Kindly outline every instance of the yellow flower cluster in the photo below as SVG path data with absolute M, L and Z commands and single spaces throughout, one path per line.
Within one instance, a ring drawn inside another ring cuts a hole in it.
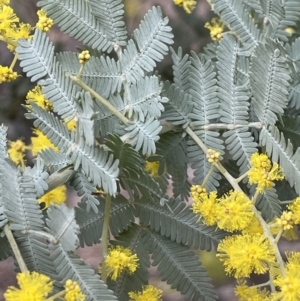
M 53 298 L 46 299 L 53 289 L 53 282 L 50 277 L 36 272 L 27 272 L 23 273 L 17 273 L 17 281 L 20 288 L 10 286 L 4 294 L 5 301 L 41 301 L 52 300 Z M 85 301 L 85 296 L 82 292 L 77 282 L 70 279 L 66 281 L 65 290 L 55 295 L 57 298 L 64 295 L 64 301 Z
M 219 161 L 220 154 L 221 153 L 217 151 L 212 149 L 208 149 L 206 153 L 206 157 L 209 163 L 215 163 Z
M 300 197 L 297 197 L 289 206 L 288 204 L 288 209 L 293 213 L 294 223 L 296 224 L 300 224 Z
M 25 143 L 20 139 L 19 139 L 15 141 L 9 141 L 8 144 L 8 153 L 11 159 L 16 165 L 21 165 L 23 168 L 25 165 L 25 151 L 30 148 L 29 147 L 25 145 Z
M 174 0 L 174 3 L 179 6 L 183 7 L 186 12 L 186 13 L 190 14 L 194 9 L 196 6 L 197 2 L 194 0 Z
M 84 64 L 90 60 L 91 56 L 88 50 L 85 50 L 81 52 L 78 56 L 78 57 L 80 64 Z
M 272 294 L 272 301 L 278 301 L 276 300 L 285 301 L 296 301 L 300 300 L 300 277 L 299 273 L 300 265 L 300 252 L 291 252 L 286 254 L 288 261 L 286 264 L 286 276 L 279 274 L 274 281 L 275 286 L 277 286 L 280 291 Z
M 162 299 L 162 290 L 159 289 L 151 285 L 145 286 L 142 292 L 134 293 L 136 292 L 129 292 L 130 301 L 161 301 Z
M 245 277 L 249 277 L 251 273 L 262 274 L 269 270 L 270 265 L 275 264 L 275 251 L 271 246 L 267 238 L 263 236 L 255 235 L 234 235 L 226 238 L 222 240 L 218 246 L 218 252 L 217 256 L 223 263 L 225 268 L 225 272 L 232 275 L 237 278 Z
M 8 5 L 11 1 L 0 1 L 0 20 L 1 20 L 0 24 L 1 40 L 5 41 L 8 45 L 8 48 L 13 51 L 16 46 L 16 41 L 21 38 L 28 39 L 32 30 L 30 24 L 19 23 L 19 18 L 15 14 L 12 8 Z
M 50 191 L 45 194 L 38 199 L 38 201 L 40 204 L 44 203 L 44 208 L 48 208 L 49 207 L 53 204 L 55 204 L 59 205 L 65 202 L 66 200 L 66 187 L 65 185 L 61 185 Z
M 122 247 L 123 246 L 118 246 L 116 247 L 111 249 L 106 259 L 105 260 L 106 268 L 108 275 L 112 277 L 110 278 L 115 281 L 116 281 L 122 272 L 126 272 L 131 274 L 134 273 L 138 266 L 138 259 L 137 255 L 132 253 L 130 249 Z
M 6 66 L 1 66 L 0 64 L 0 83 L 6 82 L 10 82 L 16 79 L 18 75 L 17 76 L 17 72 L 15 72 L 10 68 Z
M 86 296 L 82 293 L 80 287 L 76 281 L 71 281 L 73 280 L 68 279 L 65 284 L 65 294 L 64 299 L 65 297 L 65 301 L 84 301 Z
M 37 24 L 36 25 L 37 28 L 44 32 L 46 32 L 50 31 L 50 30 L 53 25 L 53 20 L 47 16 L 46 12 L 42 9 L 38 11 L 37 12 L 39 19 Z
M 231 191 L 220 198 L 217 198 L 217 191 L 206 193 L 205 189 L 198 185 L 193 185 L 191 188 L 191 195 L 193 200 L 192 209 L 194 213 L 198 214 L 205 224 L 212 226 L 213 225 L 217 225 L 221 229 L 231 232 L 242 230 L 249 226 L 249 225 L 253 220 L 252 202 L 241 192 Z
M 31 101 L 35 103 L 41 107 L 47 110 L 52 110 L 52 105 L 49 101 L 49 100 L 45 98 L 44 93 L 43 95 L 41 86 L 38 85 L 35 87 L 27 93 L 26 98 L 26 102 L 28 105 L 30 100 Z
M 283 171 L 280 166 L 275 162 L 272 167 L 271 162 L 265 154 L 253 153 L 250 160 L 252 166 L 248 173 L 249 183 L 252 184 L 257 184 L 256 188 L 259 193 L 266 189 L 273 187 L 273 181 L 280 180 L 284 179 Z
M 48 139 L 46 135 L 44 135 L 41 131 L 37 129 L 33 129 L 33 135 L 31 139 L 32 147 L 32 152 L 33 156 L 35 156 L 42 150 L 47 148 L 51 148 L 55 151 L 58 151 L 58 148 L 52 144 L 52 142 Z
M 159 161 L 150 161 L 146 160 L 145 163 L 144 171 L 145 171 L 151 175 L 152 177 L 157 178 L 158 178 L 166 174 L 167 172 L 166 166 L 164 163 L 164 168 L 163 166 L 160 171 L 160 168 L 162 163 Z
M 43 301 L 49 294 L 53 288 L 53 283 L 49 277 L 45 275 L 34 272 L 31 273 L 28 272 L 24 273 L 17 273 L 17 281 L 20 288 L 10 287 L 7 290 L 4 295 L 5 301 L 21 301 L 19 300 L 26 301 L 39 300 Z
M 217 18 L 213 18 L 211 21 L 211 23 L 207 22 L 205 23 L 204 27 L 210 30 L 210 35 L 212 40 L 217 41 L 219 41 L 222 37 L 225 27 L 225 25 Z
M 192 209 L 194 213 L 198 214 L 200 219 L 202 219 L 204 223 L 211 226 L 216 224 L 218 218 L 216 210 L 217 206 L 218 206 L 217 193 L 216 191 L 208 193 L 207 194 L 205 189 L 198 185 L 193 185 L 191 188 L 191 194 L 194 201 L 192 205 Z
M 236 286 L 235 293 L 237 297 L 238 295 L 239 301 L 271 301 L 270 296 L 270 292 L 265 289 L 260 289 L 254 286 L 251 287 L 247 286 L 245 281 L 238 281 L 238 285 Z
M 290 211 L 284 211 L 279 219 L 278 217 L 277 220 L 277 224 L 285 230 L 289 230 L 293 228 L 294 224 L 294 216 L 292 212 Z
M 218 205 L 216 209 L 216 213 L 218 217 L 217 222 L 217 226 L 221 229 L 223 229 L 227 231 L 232 232 L 245 229 L 250 223 L 253 220 L 254 214 L 252 210 L 252 203 L 249 198 L 245 196 L 242 192 L 231 191 L 219 199 Z

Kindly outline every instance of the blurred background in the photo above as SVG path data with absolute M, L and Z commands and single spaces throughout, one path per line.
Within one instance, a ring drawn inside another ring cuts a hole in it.
M 164 15 L 168 17 L 170 21 L 170 25 L 173 29 L 174 39 L 175 43 L 172 46 L 176 51 L 180 45 L 183 49 L 183 54 L 188 53 L 192 50 L 198 53 L 211 41 L 208 29 L 204 28 L 204 24 L 212 19 L 213 14 L 208 3 L 204 0 L 198 0 L 197 5 L 192 13 L 188 14 L 180 7 L 176 6 L 172 0 L 124 0 L 126 14 L 125 19 L 129 34 L 130 35 L 139 24 L 146 12 L 154 5 L 161 5 Z M 26 93 L 36 85 L 24 76 L 20 68 L 16 67 L 15 69 L 20 75 L 17 80 L 10 83 L 4 83 L 0 84 L 0 124 L 4 124 L 9 127 L 8 134 L 8 139 L 13 141 L 22 137 L 27 144 L 30 144 L 31 127 L 32 123 L 24 118 L 25 109 L 20 105 L 25 103 Z M 234 301 L 236 299 L 233 293 L 234 283 L 233 279 L 229 278 L 224 274 L 223 269 L 216 257 L 214 252 L 208 253 L 200 251 L 199 255 L 213 280 L 213 284 L 215 285 L 221 301 Z M 11 4 L 15 12 L 22 22 L 29 23 L 34 26 L 37 21 L 37 0 L 29 0 L 23 1 L 15 0 L 11 0 Z M 51 30 L 48 34 L 55 47 L 57 52 L 66 51 L 77 51 L 76 46 L 83 46 L 81 44 L 60 31 L 57 26 L 53 26 Z M 13 259 L 10 258 L 0 263 L 0 301 L 3 301 L 3 293 L 9 285 L 15 285 L 15 277 Z M 171 289 L 166 283 L 160 282 L 159 276 L 155 268 L 151 268 L 151 283 L 164 291 L 163 301 L 182 301 L 185 299 L 179 293 Z M 96 246 L 78 250 L 78 252 L 95 270 L 100 261 L 100 247 Z M 172 80 L 172 65 L 171 56 L 169 55 L 158 66 L 158 70 L 161 75 L 163 80 Z M 12 55 L 3 42 L 0 42 L 0 65 L 5 66 L 9 66 L 12 60 Z M 68 197 L 70 206 L 72 206 L 79 200 L 74 192 L 70 191 Z

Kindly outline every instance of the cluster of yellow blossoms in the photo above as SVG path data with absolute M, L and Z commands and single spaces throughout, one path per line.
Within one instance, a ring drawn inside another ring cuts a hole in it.
M 107 273 L 114 282 L 119 278 L 121 274 L 126 273 L 133 274 L 137 270 L 138 266 L 138 262 L 139 260 L 136 254 L 133 254 L 131 250 L 127 248 L 121 246 L 117 246 L 111 248 L 105 260 L 105 268 Z M 145 286 L 142 292 L 129 292 L 130 301 L 143 301 L 145 300 L 158 301 L 162 300 L 162 290 L 158 289 L 151 285 Z M 99 265 L 99 273 L 101 273 L 103 267 Z
M 48 276 L 34 272 L 26 272 L 24 273 L 17 273 L 17 279 L 19 288 L 13 287 L 8 288 L 4 295 L 5 301 L 31 301 L 33 300 L 40 301 L 55 300 L 49 296 L 53 289 L 53 281 Z M 86 296 L 82 293 L 80 287 L 77 282 L 69 279 L 66 282 L 64 286 L 65 290 L 56 294 L 55 295 L 55 299 L 63 296 L 65 301 L 84 301 Z
M 275 162 L 272 167 L 271 162 L 267 156 L 263 154 L 254 153 L 251 157 L 250 161 L 252 166 L 252 167 L 248 172 L 249 184 L 257 184 L 257 188 L 256 188 L 258 192 L 262 192 L 263 190 L 268 189 L 272 187 L 275 180 L 283 180 L 284 178 L 283 172 L 279 165 Z
M 29 39 L 34 28 L 29 24 L 25 23 L 21 23 L 19 19 L 16 15 L 13 9 L 9 5 L 11 0 L 0 0 L 0 37 L 0 41 L 4 41 L 9 46 L 7 46 L 9 50 L 14 51 L 17 45 L 17 40 L 21 38 L 24 39 Z M 10 82 L 14 80 L 18 77 L 17 73 L 13 71 L 16 59 L 14 59 L 10 67 L 0 65 L 0 83 L 6 82 Z M 47 17 L 45 12 L 43 10 L 39 10 L 37 13 L 39 17 L 39 21 L 35 26 L 45 32 L 49 31 L 53 23 L 53 20 Z
M 174 3 L 179 6 L 183 7 L 183 8 L 186 12 L 186 13 L 190 14 L 194 9 L 196 6 L 197 2 L 194 0 L 174 0 Z
M 239 280 L 235 291 L 240 301 L 276 301 L 280 300 L 285 301 L 300 300 L 300 278 L 299 274 L 300 264 L 300 253 L 287 253 L 288 262 L 284 265 L 278 258 L 278 250 L 276 246 L 280 236 L 293 239 L 297 238 L 295 227 L 300 224 L 300 197 L 296 198 L 279 217 L 269 223 L 263 222 L 260 214 L 255 208 L 255 198 L 265 190 L 273 187 L 275 181 L 284 179 L 283 171 L 276 162 L 272 164 L 267 155 L 255 153 L 250 158 L 251 167 L 247 174 L 250 184 L 256 184 L 256 195 L 250 200 L 242 191 L 231 191 L 218 198 L 216 191 L 207 192 L 205 188 L 199 185 L 192 185 L 191 190 L 191 196 L 193 200 L 192 209 L 206 225 L 215 226 L 234 234 L 228 236 L 219 243 L 217 251 L 217 256 L 224 265 L 225 272 Z M 248 277 L 253 273 L 264 274 L 270 272 L 272 284 L 276 289 L 271 292 L 265 288 L 253 286 L 247 286 L 243 278 Z M 210 153 L 208 159 L 213 159 Z

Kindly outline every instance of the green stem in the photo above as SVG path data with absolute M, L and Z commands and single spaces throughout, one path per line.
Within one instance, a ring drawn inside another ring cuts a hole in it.
M 81 64 L 80 69 L 77 74 L 76 77 L 79 81 L 80 79 L 84 69 L 85 64 Z
M 238 183 L 244 179 L 246 176 L 247 178 L 248 172 L 249 171 L 246 172 L 240 176 L 241 177 L 236 178 L 236 182 Z
M 66 291 L 64 290 L 60 292 L 59 292 L 52 296 L 46 299 L 45 301 L 53 301 L 57 298 L 64 296 L 66 293 Z
M 259 288 L 267 286 L 271 285 L 270 284 L 270 279 L 269 281 L 259 284 L 253 286 L 251 287 Z
M 13 60 L 9 68 L 12 69 L 13 69 L 17 61 L 18 57 L 18 53 L 15 53 Z
M 277 245 L 279 241 L 279 240 L 281 237 L 284 231 L 282 227 L 276 236 L 276 238 L 274 240 Z
M 253 128 L 261 129 L 263 125 L 262 124 L 261 122 L 252 122 L 245 125 L 246 124 L 231 124 L 213 123 L 205 125 L 199 127 L 199 129 L 209 130 L 213 130 L 222 129 L 231 130 L 248 127 L 250 128 L 255 127 Z
M 253 210 L 255 216 L 258 220 L 263 229 L 264 235 L 269 241 L 275 252 L 275 256 L 281 272 L 282 276 L 285 277 L 286 275 L 285 265 L 280 253 L 277 243 L 272 234 L 268 225 L 263 218 L 259 212 L 254 205 L 253 206 L 252 210 Z
M 234 189 L 234 190 L 238 191 L 243 192 L 242 190 L 236 181 L 236 179 L 231 176 L 228 172 L 223 166 L 220 162 L 216 162 L 215 165 L 223 175 L 228 181 Z M 185 130 L 198 145 L 203 151 L 205 153 L 207 153 L 208 148 L 205 145 L 201 140 L 193 131 L 190 127 L 187 127 Z
M 288 200 L 284 201 L 281 201 L 280 204 L 290 204 L 294 202 L 294 200 Z
M 108 255 L 108 241 L 110 216 L 111 206 L 111 196 L 108 194 L 106 194 L 106 198 L 104 216 L 102 234 L 101 240 L 102 246 L 102 267 L 101 276 L 102 280 L 106 283 L 107 279 L 106 265 L 105 261 Z
M 79 78 L 76 77 L 72 75 L 69 75 L 69 76 L 74 83 L 75 83 L 86 91 L 87 91 L 94 97 L 99 101 L 100 101 L 102 105 L 103 105 L 112 113 L 117 117 L 127 126 L 129 125 L 129 120 L 116 109 L 111 103 L 96 92 L 87 85 Z
M 18 247 L 11 230 L 8 224 L 6 224 L 3 229 L 4 232 L 9 242 L 16 259 L 20 268 L 21 272 L 23 272 L 23 273 L 28 271 L 27 267 L 20 252 Z
M 259 194 L 259 193 L 256 189 L 254 196 L 252 198 L 252 202 L 254 206 L 257 200 L 257 198 Z

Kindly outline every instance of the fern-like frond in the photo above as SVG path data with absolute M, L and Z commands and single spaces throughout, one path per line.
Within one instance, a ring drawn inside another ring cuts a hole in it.
M 266 150 L 268 154 L 274 162 L 279 162 L 281 167 L 283 168 L 285 177 L 292 187 L 294 187 L 297 193 L 300 194 L 300 148 L 297 149 L 295 153 L 293 153 L 293 146 L 290 141 L 286 142 L 286 140 L 282 133 L 280 133 L 276 126 L 270 126 L 268 129 L 264 128 L 261 130 L 260 137 L 260 142 L 262 146 L 266 146 Z
M 172 132 L 168 132 L 161 135 L 159 140 L 156 145 L 157 147 L 156 155 L 148 157 L 148 161 L 152 157 L 157 157 L 161 163 L 161 175 L 165 172 L 171 176 L 173 187 L 173 195 L 175 199 L 179 195 L 182 200 L 188 200 L 190 187 L 187 176 L 187 164 L 188 160 L 186 151 L 187 147 L 186 136 L 182 135 L 182 133 Z
M 293 27 L 296 26 L 296 22 L 300 19 L 300 7 L 298 1 L 292 0 L 286 0 L 284 1 L 272 1 L 273 7 L 275 7 L 275 13 L 270 16 L 271 26 L 272 26 L 271 37 L 280 39 L 281 40 L 287 42 L 289 37 L 291 37 L 291 33 L 285 30 L 289 27 Z
M 99 134 L 100 132 L 102 136 L 106 136 L 110 133 L 116 133 L 119 125 L 123 126 L 123 125 L 119 119 L 119 118 L 114 115 L 111 111 L 100 103 L 99 102 L 95 102 L 94 104 L 95 108 L 95 129 L 99 128 Z M 123 113 L 124 111 L 124 105 L 123 100 L 120 94 L 116 93 L 111 95 L 108 100 L 119 112 Z M 97 133 L 96 131 L 95 136 Z
M 69 253 L 64 250 L 61 245 L 52 245 L 51 259 L 53 260 L 56 271 L 56 275 L 53 275 L 53 279 L 63 283 L 68 279 L 72 279 L 73 281 L 77 281 L 82 291 L 86 296 L 85 301 L 93 301 L 104 300 L 108 301 L 117 299 L 113 294 L 113 292 L 108 289 L 107 286 L 100 278 L 91 267 L 84 263 L 82 259 L 78 255 L 73 253 Z
M 113 59 L 108 56 L 103 55 L 100 57 L 96 57 L 92 56 L 85 66 L 81 76 L 82 81 L 84 82 L 94 90 L 98 93 L 104 97 L 108 97 L 112 94 L 116 92 L 120 92 L 122 87 L 120 62 Z M 64 71 L 76 76 L 80 68 L 80 65 L 77 54 L 73 52 L 64 52 L 58 54 L 57 58 L 61 65 Z
M 134 38 L 137 44 L 137 47 L 131 39 L 128 43 L 128 45 L 121 58 L 122 73 L 124 74 L 128 82 L 133 82 L 144 76 L 144 71 L 149 72 L 153 71 L 154 67 L 156 66 L 156 62 L 160 62 L 168 52 L 168 45 L 173 44 L 173 35 L 171 32 L 171 27 L 167 25 L 168 23 L 168 18 L 163 18 L 160 7 L 153 7 L 145 16 L 141 23 L 139 28 L 134 31 Z
M 300 71 L 300 55 L 299 51 L 300 45 L 300 37 L 296 38 L 291 44 L 285 44 L 285 47 L 289 58 L 292 62 L 295 70 L 299 73 Z
M 135 195 L 141 195 L 149 201 L 156 203 L 159 203 L 160 199 L 163 197 L 163 193 L 158 182 L 157 181 L 153 179 L 153 177 L 146 173 L 141 170 L 140 171 L 139 176 L 134 174 L 131 174 L 131 178 L 127 177 L 126 180 L 130 186 L 129 187 L 134 191 Z
M 77 128 L 77 134 L 81 136 L 85 140 L 86 144 L 91 145 L 95 144 L 94 125 L 94 103 L 91 96 L 89 92 L 80 92 L 76 95 L 76 99 L 78 103 L 78 113 L 76 117 L 77 119 L 76 130 Z
M 90 246 L 99 243 L 101 238 L 104 214 L 105 204 L 105 200 L 103 197 L 99 197 L 99 205 L 97 205 L 97 211 L 87 212 L 87 204 L 80 202 L 77 207 L 75 207 L 76 216 L 76 220 L 80 228 L 80 232 L 79 236 L 81 248 L 85 245 Z M 118 235 L 129 227 L 134 221 L 133 207 L 124 196 L 119 195 L 112 199 L 111 207 L 110 224 L 110 230 L 113 236 L 117 236 Z
M 48 16 L 52 18 L 62 31 L 68 34 L 76 39 L 93 48 L 98 50 L 110 52 L 113 48 L 114 41 L 112 41 L 100 23 L 91 12 L 92 9 L 87 1 L 75 0 L 42 0 L 37 3 L 37 6 L 42 8 L 46 11 Z
M 138 120 L 144 122 L 146 115 L 151 116 L 157 118 L 161 116 L 161 112 L 165 109 L 162 103 L 165 103 L 169 100 L 165 97 L 161 97 L 161 92 L 162 88 L 159 82 L 158 77 L 154 76 L 149 77 L 145 77 L 137 81 L 131 85 L 129 90 L 130 96 L 127 103 L 125 107 L 125 111 L 128 115 L 128 119 L 133 116 L 137 116 Z
M 29 40 L 20 39 L 18 42 L 19 46 L 15 49 L 18 54 L 18 58 L 21 62 L 20 61 L 20 65 L 29 78 L 30 77 L 32 82 L 36 81 L 44 77 L 48 74 L 49 70 L 53 64 L 54 56 L 54 47 L 45 33 L 36 28 L 33 38 Z
M 139 218 L 141 223 L 150 227 L 151 230 L 154 230 L 164 236 L 168 237 L 173 241 L 198 249 L 198 248 L 209 251 L 213 248 L 211 247 L 217 245 L 219 241 L 225 237 L 225 232 L 203 224 L 199 221 L 199 217 L 192 212 L 191 207 L 180 201 L 180 200 L 171 199 L 167 202 L 168 206 L 161 206 L 157 203 L 149 202 L 144 198 L 135 204 L 136 210 L 135 214 Z
M 216 82 L 217 84 L 216 73 L 214 67 L 210 61 L 206 61 L 203 56 L 199 56 L 192 51 L 191 63 L 190 76 L 192 87 L 190 94 L 192 95 L 194 104 L 192 113 L 190 114 L 190 118 L 193 119 L 192 125 L 193 129 L 206 124 L 211 120 L 219 117 L 219 104 L 217 96 L 217 89 Z
M 231 29 L 242 43 L 245 47 L 244 48 L 247 52 L 249 51 L 258 44 L 260 33 L 254 22 L 254 20 L 250 17 L 249 13 L 245 8 L 241 0 L 211 0 L 212 7 L 216 13 L 220 15 L 221 21 Z
M 56 242 L 59 242 L 65 251 L 75 251 L 78 246 L 78 241 L 79 227 L 75 221 L 75 213 L 74 208 L 68 208 L 65 204 L 59 205 L 61 206 L 56 205 L 52 205 L 47 211 L 48 218 L 46 219 L 46 223 L 48 227 L 47 232 L 51 233 Z
M 14 168 L 6 166 L 6 170 L 5 177 L 2 177 L 3 201 L 5 209 L 5 213 L 8 219 L 11 223 L 10 228 L 14 230 L 33 230 L 42 231 L 44 226 L 43 217 L 38 203 L 36 199 L 37 196 L 33 179 L 30 175 L 25 175 L 21 176 L 18 171 Z
M 25 115 L 29 119 L 36 119 L 34 122 L 34 126 L 39 128 L 51 141 L 56 146 L 62 151 L 65 151 L 70 157 L 70 161 L 73 162 L 75 171 L 81 167 L 85 174 L 91 178 L 95 185 L 103 188 L 107 192 L 112 195 L 116 194 L 117 186 L 116 182 L 119 171 L 118 168 L 118 160 L 113 160 L 113 155 L 109 155 L 109 153 L 102 148 L 94 145 L 90 146 L 86 144 L 84 139 L 81 138 L 76 144 L 75 141 L 75 137 L 69 133 L 65 125 L 51 113 L 32 103 L 31 104 L 33 110 Z
M 242 1 L 245 5 L 249 7 L 249 10 L 250 12 L 252 8 L 259 16 L 261 16 L 263 15 L 263 8 L 260 2 L 262 1 L 259 0 L 242 0 Z
M 167 168 L 168 172 L 171 176 L 172 181 L 172 185 L 173 197 L 175 198 L 179 197 L 182 201 L 188 201 L 190 196 L 190 191 L 191 185 L 188 179 L 187 169 L 188 167 L 186 164 L 183 169 L 182 167 L 177 168 L 171 165 Z
M 264 220 L 270 221 L 277 217 L 280 217 L 282 213 L 282 209 L 281 206 L 280 201 L 277 194 L 276 189 L 272 187 L 272 188 L 265 190 L 260 194 L 258 195 L 256 205 L 257 209 L 262 213 L 262 216 L 266 219 Z
M 0 244 L 1 248 L 0 249 L 0 261 L 2 261 L 6 259 L 11 256 L 12 256 L 12 251 L 9 243 L 6 236 L 4 236 L 0 235 Z M 1 227 L 1 214 L 0 216 L 0 229 Z M 1 207 L 0 209 L 1 211 Z
M 24 172 L 24 175 L 28 175 L 32 176 L 33 181 L 35 185 L 35 188 L 37 193 L 37 197 L 39 197 L 43 195 L 48 188 L 48 185 L 45 180 L 49 177 L 49 175 L 45 169 L 45 165 L 44 163 L 39 156 L 38 156 L 35 161 L 35 166 L 34 164 L 33 168 L 27 166 Z
M 81 197 L 81 202 L 88 204 L 86 209 L 88 213 L 89 212 L 91 207 L 97 214 L 98 210 L 97 205 L 99 205 L 99 202 L 96 197 L 92 194 L 96 192 L 96 188 L 94 186 L 89 180 L 81 171 L 77 171 L 73 176 L 71 181 L 70 183 L 74 188 L 77 192 L 77 196 Z
M 222 39 L 219 44 L 217 54 L 218 62 L 217 60 L 218 74 L 218 95 L 220 99 L 220 109 L 221 121 L 229 124 L 231 123 L 245 125 L 247 124 L 248 115 L 249 99 L 250 94 L 246 85 L 241 86 L 237 84 L 237 78 L 236 69 L 238 60 L 239 44 L 237 40 L 231 35 L 227 34 Z
M 199 56 L 192 52 L 190 75 L 190 79 L 192 86 L 190 93 L 193 98 L 193 109 L 189 116 L 191 120 L 191 127 L 195 133 L 207 147 L 217 150 L 222 154 L 224 147 L 222 141 L 219 137 L 219 133 L 203 129 L 203 126 L 220 116 L 219 111 L 219 101 L 217 95 L 217 84 L 216 73 L 212 64 L 211 61 L 207 61 L 203 56 Z M 196 183 L 201 183 L 204 179 L 210 169 L 210 164 L 206 159 L 204 153 L 195 142 L 196 141 L 190 139 L 188 142 L 188 148 L 187 150 L 190 161 L 193 162 L 192 167 L 194 170 L 194 177 L 193 181 Z M 218 180 L 220 179 L 220 175 L 214 170 L 207 183 L 207 190 L 214 190 L 218 185 Z
M 76 107 L 72 95 L 77 88 L 71 81 L 69 77 L 66 77 L 60 64 L 56 60 L 54 56 L 54 48 L 46 34 L 37 29 L 36 29 L 33 38 L 28 40 L 24 40 L 20 39 L 18 42 L 19 46 L 16 48 L 22 69 L 32 81 L 38 81 L 38 84 L 43 86 L 43 92 L 45 96 L 53 105 L 55 112 L 59 113 L 62 117 L 67 119 L 66 121 L 70 120 L 75 117 Z M 42 80 L 46 76 L 48 77 Z
M 204 56 L 206 60 L 210 60 L 215 63 L 217 56 L 218 41 L 213 41 L 215 42 L 210 43 L 205 46 L 204 45 L 203 52 L 203 56 Z
M 71 159 L 74 163 L 74 169 L 77 170 L 80 166 L 87 176 L 90 176 L 92 180 L 98 187 L 102 187 L 106 192 L 114 196 L 117 190 L 117 185 L 116 181 L 119 174 L 119 170 L 118 166 L 119 162 L 118 160 L 114 160 L 113 155 L 98 146 L 89 146 L 85 144 L 85 141 L 81 140 L 77 146 L 77 148 L 73 150 L 72 154 Z
M 187 54 L 183 56 L 182 49 L 180 46 L 178 49 L 178 53 L 176 53 L 174 49 L 170 48 L 172 54 L 173 66 L 172 65 L 173 70 L 174 82 L 175 86 L 179 88 L 180 90 L 185 92 L 188 93 L 191 87 L 191 82 L 190 84 L 189 77 L 190 67 L 191 63 L 189 59 L 189 55 Z
M 274 125 L 278 118 L 275 114 L 282 114 L 284 108 L 286 108 L 288 101 L 288 92 L 290 76 L 289 66 L 286 62 L 285 51 L 280 45 L 273 42 L 274 41 L 270 41 L 265 44 L 260 43 L 256 48 L 251 61 L 250 72 L 250 84 L 252 89 L 254 110 L 260 122 L 264 123 L 266 125 Z
M 221 107 L 220 109 L 221 121 L 228 124 L 234 124 L 245 125 L 244 128 L 237 129 L 224 132 L 223 137 L 228 138 L 225 140 L 226 146 L 232 156 L 233 154 L 233 159 L 237 161 L 237 165 L 240 166 L 240 172 L 243 173 L 247 172 L 251 154 L 256 151 L 256 144 L 252 136 L 247 127 L 249 115 L 249 100 L 250 96 L 247 77 L 245 77 L 245 82 L 243 83 L 238 79 L 237 68 L 239 60 L 238 56 L 239 50 L 239 44 L 233 36 L 226 34 L 219 44 L 217 53 L 218 81 L 218 89 Z
M 52 172 L 54 172 L 60 169 L 65 167 L 70 164 L 71 164 L 69 157 L 66 154 L 57 152 L 51 148 L 46 148 L 48 149 L 43 149 L 39 154 L 42 160 L 45 164 L 50 170 Z
M 223 134 L 223 137 L 226 138 L 225 143 L 226 143 L 226 147 L 231 155 L 233 160 L 235 160 L 240 169 L 241 174 L 245 173 L 248 169 L 250 162 L 250 158 L 253 153 L 257 151 L 257 144 L 254 140 L 254 138 L 248 128 L 244 127 L 239 129 L 233 130 L 228 131 Z
M 128 230 L 128 227 L 131 226 L 134 221 L 134 210 L 133 206 L 129 202 L 123 195 L 119 194 L 117 197 L 112 199 L 111 211 L 110 220 L 110 230 L 113 236 L 117 236 L 118 235 L 125 230 Z
M 76 221 L 78 223 L 80 230 L 78 237 L 80 242 L 81 247 L 87 246 L 91 246 L 100 242 L 100 240 L 102 233 L 104 214 L 104 210 L 105 202 L 103 198 L 99 196 L 99 205 L 97 205 L 97 210 L 89 211 L 88 213 L 87 207 L 87 203 L 82 202 L 78 203 L 78 207 L 75 207 L 75 211 Z
M 189 115 L 192 111 L 193 106 L 192 103 L 192 96 L 182 91 L 181 88 L 176 86 L 177 85 L 171 84 L 165 94 L 169 101 L 165 105 L 165 112 L 163 112 L 162 117 L 166 119 L 167 121 L 171 121 L 174 126 L 181 125 L 184 129 L 189 125 L 190 121 Z
M 105 32 L 109 37 L 110 41 L 117 44 L 121 46 L 126 46 L 127 32 L 125 24 L 123 20 L 124 16 L 124 12 L 123 7 L 122 0 L 115 0 L 111 1 L 105 0 L 89 0 L 88 2 L 91 7 L 91 12 L 100 23 L 103 28 L 104 28 Z
M 111 150 L 115 158 L 119 160 L 119 166 L 120 174 L 124 172 L 126 172 L 130 171 L 138 175 L 140 168 L 142 164 L 142 159 L 140 155 L 130 144 L 126 143 L 123 142 L 118 135 L 109 134 L 106 139 L 105 145 Z
M 129 248 L 133 254 L 137 254 L 139 261 L 139 265 L 136 271 L 132 274 L 127 273 L 123 273 L 118 277 L 117 281 L 109 281 L 109 287 L 112 288 L 119 301 L 129 301 L 128 292 L 133 291 L 141 291 L 143 287 L 148 283 L 148 269 L 150 266 L 149 256 L 148 252 L 145 248 L 143 239 L 144 231 L 143 227 L 138 226 L 137 224 L 133 224 L 128 230 L 121 233 L 120 235 L 116 237 L 116 240 L 111 241 L 112 245 L 120 245 L 124 247 Z
M 296 150 L 299 146 L 300 148 L 300 130 L 299 132 L 300 126 L 300 116 L 295 117 L 286 115 L 284 115 L 281 120 L 282 121 L 277 124 L 277 128 L 283 133 L 285 138 L 289 140 L 292 144 L 293 145 L 293 149 Z
M 298 81 L 290 87 L 289 94 L 289 107 L 294 108 L 297 110 L 300 109 L 300 81 Z M 300 70 L 300 64 L 299 66 L 299 72 Z
M 124 129 L 127 131 L 129 140 L 138 152 L 140 149 L 145 156 L 145 154 L 149 155 L 155 153 L 156 149 L 155 142 L 159 140 L 159 134 L 161 130 L 162 126 L 161 126 L 159 121 L 154 118 L 154 117 L 147 115 L 144 122 L 138 121 L 134 122 L 130 122 L 128 126 Z
M 54 275 L 56 275 L 56 272 L 52 258 L 50 256 L 50 252 L 47 244 L 39 238 L 34 237 L 34 235 L 20 235 L 19 232 L 16 236 L 16 241 L 25 263 L 29 271 L 36 271 L 42 274 L 47 275 L 53 279 Z
M 152 263 L 153 266 L 158 266 L 158 270 L 161 276 L 162 281 L 167 281 L 167 283 L 171 285 L 171 288 L 175 288 L 183 294 L 187 300 L 198 301 L 212 301 L 218 299 L 205 268 L 200 266 L 201 263 L 198 256 L 186 246 L 177 243 L 150 230 L 145 230 L 145 235 L 143 239 L 146 247 L 152 255 L 153 262 Z

